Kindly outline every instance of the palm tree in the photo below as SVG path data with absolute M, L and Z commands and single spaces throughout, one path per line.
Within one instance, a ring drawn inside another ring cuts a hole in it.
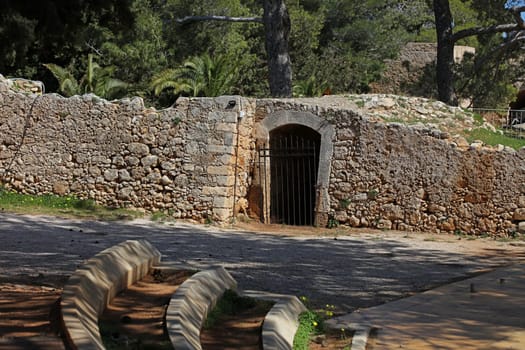
M 72 73 L 65 68 L 50 63 L 43 65 L 52 73 L 59 83 L 59 91 L 66 96 L 72 96 L 76 94 L 93 93 L 103 98 L 111 99 L 123 96 L 128 88 L 128 84 L 118 79 L 112 78 L 115 68 L 111 66 L 107 67 L 102 67 L 95 62 L 92 54 L 88 54 L 88 58 L 86 72 L 78 82 Z
M 302 80 L 297 82 L 293 87 L 293 97 L 315 97 L 323 95 L 323 94 L 328 87 L 326 82 L 319 83 L 315 75 L 311 75 L 307 80 Z
M 196 56 L 184 62 L 182 66 L 178 68 L 165 70 L 154 76 L 151 86 L 157 96 L 165 89 L 171 89 L 175 95 L 187 93 L 191 96 L 207 96 L 212 97 L 227 94 L 231 92 L 238 77 L 238 70 L 231 62 L 230 58 L 225 55 L 218 55 L 212 58 L 208 53 L 201 56 Z
M 53 75 L 57 79 L 59 83 L 59 91 L 66 96 L 72 96 L 79 93 L 80 90 L 79 85 L 76 79 L 71 72 L 64 68 L 55 64 L 49 63 L 47 64 L 43 64 Z

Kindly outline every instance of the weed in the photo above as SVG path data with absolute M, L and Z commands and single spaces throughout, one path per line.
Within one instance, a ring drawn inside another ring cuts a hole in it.
M 349 199 L 341 199 L 339 203 L 340 209 L 347 209 L 351 202 L 351 200 Z
M 323 313 L 325 317 L 326 318 L 330 318 L 334 316 L 335 306 L 335 305 L 326 304 L 325 307 L 324 311 L 323 309 Z
M 183 120 L 179 117 L 173 117 L 171 120 L 172 124 L 175 126 L 176 126 Z
M 339 221 L 336 219 L 332 217 L 331 217 L 328 219 L 327 228 L 331 229 L 335 228 L 339 226 Z
M 454 235 L 461 236 L 465 235 L 464 234 L 461 230 L 457 229 L 455 230 L 454 231 Z
M 359 108 L 363 108 L 365 104 L 366 103 L 362 100 L 357 100 L 355 101 L 354 101 Z
M 61 111 L 57 112 L 58 117 L 61 119 L 63 119 L 67 117 L 68 115 L 69 117 L 69 113 L 65 111 Z
M 151 220 L 154 221 L 162 222 L 166 220 L 166 214 L 160 211 L 156 211 L 158 212 L 153 212 L 150 217 Z
M 379 193 L 380 192 L 376 189 L 372 189 L 368 191 L 367 195 L 368 199 L 374 200 L 377 196 Z
M 307 350 L 309 345 L 310 336 L 314 334 L 321 334 L 324 330 L 323 320 L 320 315 L 313 311 L 308 310 L 300 314 L 299 319 L 299 326 L 295 334 L 293 345 L 293 350 Z
M 341 339 L 347 339 L 347 336 L 345 328 L 341 328 Z

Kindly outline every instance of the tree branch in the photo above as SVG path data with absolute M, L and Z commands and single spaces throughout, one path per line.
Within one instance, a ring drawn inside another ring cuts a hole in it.
M 459 31 L 453 34 L 451 40 L 455 42 L 467 37 L 477 35 L 508 32 L 514 31 L 525 30 L 525 21 L 521 16 L 524 11 L 525 13 L 525 6 L 516 6 L 509 9 L 514 18 L 516 22 L 515 24 L 502 24 L 485 27 L 470 28 Z
M 514 31 L 520 29 L 519 25 L 515 24 L 502 24 L 498 25 L 495 25 L 487 27 L 482 27 L 470 28 L 462 30 L 457 32 L 452 35 L 452 42 L 456 42 L 462 39 L 470 36 L 495 33 L 500 33 Z
M 246 22 L 259 23 L 263 23 L 263 19 L 259 17 L 239 17 L 221 16 L 217 16 L 214 15 L 210 16 L 186 16 L 182 18 L 176 19 L 176 22 L 183 25 L 188 23 L 200 21 L 216 21 L 237 22 Z
M 503 52 L 509 50 L 523 42 L 525 42 L 525 32 L 517 32 L 513 37 L 503 43 L 502 43 L 492 50 L 489 53 L 477 60 L 474 66 L 474 71 L 482 68 L 489 59 L 495 55 L 499 55 Z M 497 60 L 498 62 L 501 60 Z
M 525 6 L 515 6 L 514 8 L 513 6 L 510 10 L 515 19 L 517 24 L 521 29 L 525 29 L 525 22 L 521 15 L 524 11 L 525 13 Z

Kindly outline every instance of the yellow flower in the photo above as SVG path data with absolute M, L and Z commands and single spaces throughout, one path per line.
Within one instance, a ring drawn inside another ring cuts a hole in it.
M 312 323 L 314 327 L 317 327 L 318 325 L 319 324 L 315 321 L 312 322 L 314 323 Z

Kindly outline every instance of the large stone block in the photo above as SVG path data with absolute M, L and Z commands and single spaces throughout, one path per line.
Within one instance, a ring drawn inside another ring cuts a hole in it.
M 214 220 L 222 222 L 227 221 L 232 215 L 232 209 L 218 208 L 213 208 L 213 214 Z
M 109 182 L 117 180 L 119 176 L 118 170 L 114 169 L 109 169 L 104 172 L 104 179 Z
M 157 165 L 158 160 L 158 156 L 154 155 L 150 155 L 141 159 L 141 164 L 145 167 L 153 167 Z
M 513 217 L 512 219 L 516 221 L 525 221 L 525 208 L 519 208 L 514 211 Z
M 143 157 L 141 156 L 145 156 L 149 154 L 149 147 L 146 145 L 142 143 L 132 142 L 134 143 L 129 144 L 128 147 L 129 152 L 133 155 Z
M 208 166 L 207 169 L 208 174 L 213 175 L 230 175 L 231 172 L 232 174 L 232 167 L 230 166 Z

